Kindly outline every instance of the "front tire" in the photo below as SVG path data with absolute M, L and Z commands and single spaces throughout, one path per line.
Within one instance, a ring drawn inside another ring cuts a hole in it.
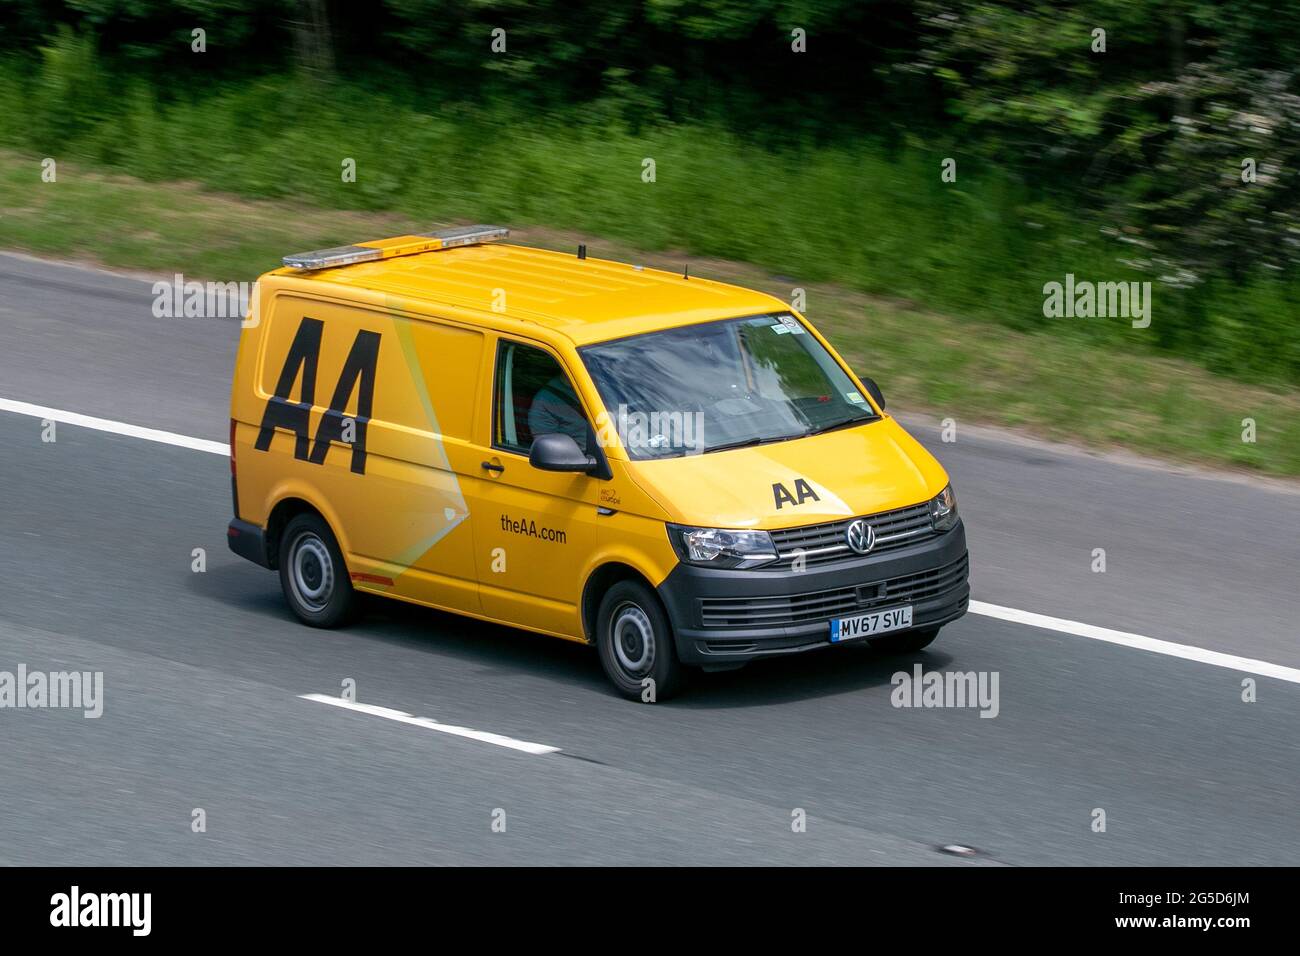
M 652 703 L 669 698 L 681 687 L 682 667 L 677 657 L 671 626 L 654 592 L 638 581 L 624 580 L 613 585 L 602 599 L 597 616 L 597 647 L 602 666 L 609 680 L 624 698 Z
M 325 521 L 315 513 L 303 513 L 291 519 L 284 528 L 279 543 L 279 575 L 285 599 L 291 610 L 304 623 L 312 627 L 333 628 L 345 623 L 353 617 L 357 606 L 357 596 L 335 537 Z
M 939 627 L 924 629 L 916 629 L 895 634 L 888 634 L 869 641 L 870 646 L 879 652 L 892 654 L 901 653 L 909 653 L 922 650 L 935 640 L 940 632 Z

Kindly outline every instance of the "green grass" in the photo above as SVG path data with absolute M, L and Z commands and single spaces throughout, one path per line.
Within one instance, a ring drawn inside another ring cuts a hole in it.
M 1217 376 L 1194 364 L 1130 346 L 1121 333 L 1114 342 L 1089 340 L 1078 335 L 1020 331 L 992 321 L 952 315 L 833 283 L 804 281 L 808 312 L 858 370 L 880 381 L 894 409 L 954 418 L 959 425 L 981 423 L 1011 426 L 1037 435 L 1102 448 L 1125 448 L 1178 461 L 1215 465 L 1280 476 L 1300 476 L 1300 394 L 1286 387 L 1249 385 Z M 42 183 L 39 154 L 0 153 L 0 246 L 164 275 L 180 271 L 192 277 L 226 280 L 250 279 L 276 265 L 285 253 L 398 234 L 436 221 L 270 200 L 255 201 L 209 191 L 194 183 L 149 183 L 77 163 L 60 163 L 56 183 Z M 684 259 L 613 239 L 533 227 L 517 235 L 521 242 L 571 250 L 581 238 L 597 256 L 679 269 Z M 793 284 L 749 263 L 692 257 L 692 273 L 763 289 L 788 300 Z M 1255 418 L 1259 438 L 1253 445 L 1241 442 L 1242 418 Z
M 1095 281 L 1149 280 L 1121 262 L 1129 248 L 1102 237 L 1100 220 L 1011 181 L 1000 167 L 963 154 L 960 144 L 919 144 L 903 149 L 869 141 L 824 147 L 800 142 L 764 148 L 726 128 L 704 125 L 656 125 L 632 132 L 612 104 L 596 103 L 563 114 L 532 115 L 507 102 L 416 107 L 414 94 L 388 93 L 341 82 L 318 87 L 276 76 L 207 90 L 153 90 L 141 81 L 109 73 L 85 41 L 66 37 L 52 42 L 35 68 L 0 61 L 0 146 L 117 171 L 151 182 L 193 181 L 237 196 L 303 203 L 326 209 L 400 213 L 412 222 L 463 220 L 577 230 L 644 249 L 739 260 L 791 277 L 790 286 L 827 282 L 966 319 L 1149 355 L 1179 355 L 1215 372 L 1248 381 L 1300 384 L 1300 282 L 1274 278 L 1239 287 L 1211 283 L 1183 292 L 1156 283 L 1153 325 L 1137 331 L 1121 320 L 1049 320 L 1042 317 L 1043 283 L 1062 280 L 1067 272 Z M 941 182 L 941 160 L 957 158 L 957 182 Z M 343 182 L 343 160 L 356 161 L 356 182 Z M 655 162 L 655 182 L 642 181 L 644 160 Z

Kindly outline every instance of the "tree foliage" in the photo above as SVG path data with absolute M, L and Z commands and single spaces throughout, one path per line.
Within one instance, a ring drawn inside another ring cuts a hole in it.
M 1199 336 L 1230 312 L 1234 289 L 1265 282 L 1286 313 L 1278 321 L 1300 333 L 1300 317 L 1289 294 L 1300 279 L 1300 4 L 1293 0 L 839 0 L 386 0 L 356 5 L 337 0 L 1 0 L 0 49 L 33 79 L 31 136 L 45 143 L 75 136 L 116 100 L 182 103 L 225 89 L 255 91 L 291 72 L 400 100 L 417 112 L 475 119 L 479 103 L 529 115 L 587 116 L 632 132 L 683 124 L 726 129 L 742 141 L 781 156 L 869 144 L 876 155 L 957 156 L 963 170 L 994 171 L 1020 194 L 1072 211 L 1083 230 L 1110 236 L 1115 260 L 1180 294 L 1181 336 Z M 1033 208 L 1019 208 L 998 225 L 1011 245 L 1033 224 Z M 206 30 L 208 50 L 200 59 L 189 48 L 193 28 Z M 298 105 L 276 101 L 276 114 L 289 124 Z M 791 49 L 797 34 L 804 38 L 806 53 Z

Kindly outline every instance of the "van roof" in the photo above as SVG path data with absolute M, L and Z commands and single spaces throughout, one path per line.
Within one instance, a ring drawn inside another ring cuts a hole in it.
M 439 303 L 491 313 L 494 299 L 502 289 L 505 295 L 503 317 L 528 320 L 562 333 L 579 345 L 667 328 L 789 308 L 772 296 L 737 286 L 628 264 L 508 244 L 496 243 L 462 246 L 313 271 L 303 278 L 435 304 Z M 292 269 L 279 269 L 276 275 L 302 275 Z

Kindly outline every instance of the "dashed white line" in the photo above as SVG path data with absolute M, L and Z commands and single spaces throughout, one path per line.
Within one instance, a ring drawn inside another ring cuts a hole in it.
M 1300 669 L 1280 665 L 1041 614 L 971 600 L 969 608 L 970 613 L 1044 629 L 1300 684 Z M 0 398 L 0 410 L 89 428 L 111 433 L 229 457 L 229 448 L 227 444 L 80 414 L 33 404 Z M 463 728 L 452 728 L 396 711 L 348 703 L 338 698 L 304 694 L 305 698 L 372 713 L 429 728 L 481 739 L 498 737 Z M 537 752 L 553 752 L 559 748 L 545 748 Z M 525 748 L 543 745 L 524 744 Z
M 541 755 L 559 752 L 562 748 L 520 740 L 497 734 L 454 725 L 443 724 L 428 718 L 417 717 L 402 711 L 374 705 L 351 702 L 341 698 L 318 694 L 304 694 L 300 698 L 431 730 L 466 738 L 530 754 Z

